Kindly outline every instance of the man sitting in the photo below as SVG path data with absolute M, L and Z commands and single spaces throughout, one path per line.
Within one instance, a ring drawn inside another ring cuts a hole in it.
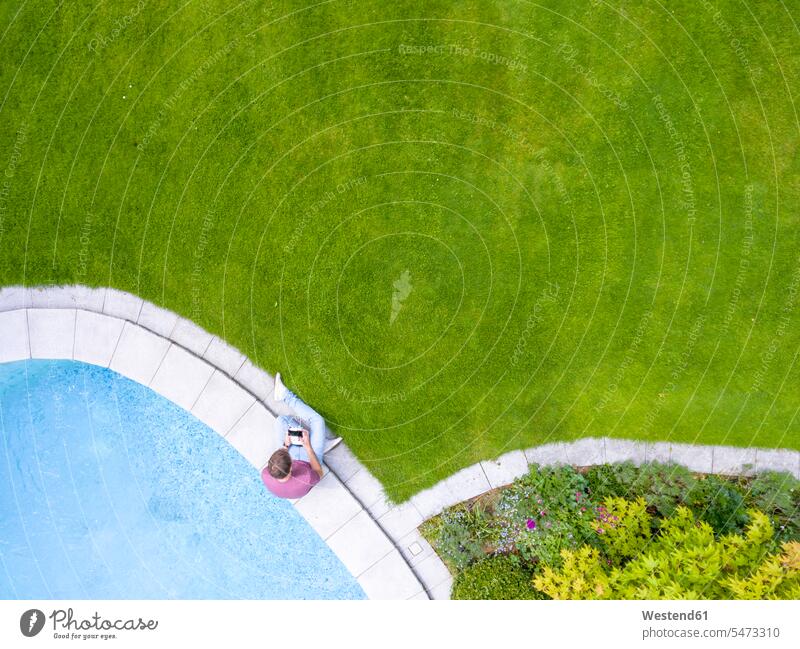
M 324 456 L 326 440 L 325 423 L 323 418 L 284 385 L 278 372 L 275 378 L 274 397 L 276 401 L 286 403 L 297 415 L 283 415 L 276 418 L 275 427 L 279 439 L 283 439 L 283 446 L 273 453 L 261 474 L 263 482 L 270 492 L 279 497 L 294 499 L 304 496 L 324 476 L 321 465 Z M 289 432 L 290 428 L 302 428 L 302 445 L 292 444 Z M 342 439 L 337 437 L 328 446 L 329 450 Z

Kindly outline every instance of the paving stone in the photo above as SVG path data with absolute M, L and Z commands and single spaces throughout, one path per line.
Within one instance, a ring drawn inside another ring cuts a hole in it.
M 103 307 L 103 313 L 135 323 L 137 321 L 144 302 L 141 298 L 126 292 L 120 291 L 116 289 L 108 288 L 106 291 Z
M 196 401 L 191 410 L 192 414 L 222 435 L 226 435 L 236 423 L 254 403 L 255 399 L 251 394 L 235 383 L 219 370 L 214 370 L 213 374 Z
M 29 305 L 28 288 L 20 286 L 9 286 L 0 288 L 0 312 L 27 308 Z
M 703 473 L 711 473 L 713 469 L 712 447 L 687 444 L 676 444 L 671 444 L 671 462 L 681 465 L 693 471 Z
M 433 548 L 422 535 L 417 528 L 401 538 L 396 543 L 398 549 L 409 565 L 413 567 L 432 556 L 437 556 Z
M 403 504 L 391 507 L 389 510 L 378 518 L 378 523 L 392 540 L 397 541 L 418 528 L 423 523 L 423 517 L 411 503 L 403 503 Z
M 418 578 L 423 584 L 428 592 L 442 584 L 452 580 L 452 576 L 446 566 L 438 556 L 435 554 L 428 557 L 414 566 L 414 571 Z
M 578 466 L 591 466 L 605 463 L 605 448 L 604 439 L 600 438 L 582 438 L 574 441 L 565 445 L 566 454 L 568 463 Z
M 75 360 L 101 366 L 108 367 L 124 326 L 124 321 L 114 317 L 90 311 L 78 310 L 76 318 L 74 349 L 73 356 Z
M 207 363 L 173 343 L 169 348 L 150 384 L 150 388 L 188 411 L 192 408 L 214 372 L 214 368 Z
M 451 578 L 431 590 L 429 594 L 431 599 L 436 600 L 450 600 L 453 581 Z
M 55 309 L 66 308 L 76 308 L 68 296 L 59 286 L 51 285 L 35 286 L 28 287 L 27 298 L 27 306 L 30 308 L 51 308 Z
M 28 331 L 27 312 L 25 309 L 0 312 L 0 363 L 24 360 L 30 358 L 30 352 Z
M 296 509 L 308 522 L 315 531 L 325 540 L 362 510 L 361 506 L 332 472 L 328 472 L 309 492 L 295 503 Z
M 71 296 L 74 303 L 75 308 L 81 309 L 98 313 L 102 312 L 107 290 L 106 288 L 91 288 L 77 285 L 79 286 L 69 286 Z
M 255 467 L 260 470 L 265 466 L 271 454 L 277 449 L 280 444 L 275 438 L 274 431 L 274 417 L 263 405 L 255 401 L 224 438 Z
M 517 450 L 505 454 L 494 460 L 488 460 L 480 463 L 492 489 L 512 483 L 515 479 L 524 475 L 528 472 L 528 461 L 523 451 Z
M 137 323 L 142 326 L 166 338 L 169 338 L 178 320 L 178 315 L 175 313 L 160 307 L 152 303 L 145 301 L 142 305 L 138 318 Z
M 569 463 L 566 448 L 564 443 L 559 442 L 557 443 L 550 443 L 535 447 L 525 449 L 524 453 L 529 464 L 537 464 L 543 466 L 555 466 Z
M 421 600 L 428 601 L 431 599 L 430 598 L 424 590 L 407 599 L 412 600 Z
M 129 322 L 126 322 L 109 367 L 113 370 L 133 380 L 148 386 L 154 376 L 170 345 L 169 341 Z
M 369 599 L 380 600 L 389 600 L 406 599 L 420 592 L 422 587 L 418 580 L 410 570 L 400 554 L 395 549 L 357 578 L 358 582 Z
M 351 573 L 356 576 L 360 575 L 393 550 L 394 546 L 366 511 L 361 511 L 325 540 L 328 545 Z
M 170 336 L 170 339 L 197 355 L 202 357 L 207 350 L 213 337 L 211 334 L 192 322 L 183 318 L 179 318 Z
M 756 456 L 756 468 L 758 472 L 769 470 L 790 473 L 800 480 L 800 452 L 785 450 L 763 449 L 757 449 Z
M 71 359 L 73 354 L 76 314 L 76 309 L 50 309 L 39 308 L 28 310 L 28 328 L 31 354 L 31 358 L 50 359 Z
M 28 298 L 29 306 L 36 308 L 70 308 L 83 309 L 95 312 L 102 311 L 105 294 L 105 289 L 94 289 L 79 285 L 70 285 L 66 286 L 56 286 L 28 287 Z
M 645 448 L 645 456 L 647 462 L 657 462 L 667 464 L 671 462 L 671 446 L 669 443 L 659 442 L 654 443 L 646 443 Z
M 646 462 L 646 444 L 642 442 L 630 440 L 610 438 L 604 438 L 605 460 L 606 463 L 617 463 L 630 461 L 639 466 Z
M 388 500 L 384 494 L 376 501 L 365 507 L 365 508 L 375 520 L 388 512 L 394 504 Z
M 377 502 L 382 499 L 385 499 L 385 494 L 382 486 L 378 480 L 366 469 L 362 469 L 349 478 L 345 483 L 348 489 L 365 507 Z
M 446 486 L 451 495 L 450 505 L 470 499 L 491 490 L 491 486 L 479 462 L 459 471 L 446 479 Z
M 756 448 L 746 448 L 719 446 L 713 447 L 713 458 L 712 471 L 719 474 L 740 475 L 751 475 L 755 473 L 756 461 Z
M 357 472 L 365 468 L 343 441 L 336 447 L 330 451 L 325 453 L 324 462 L 327 466 L 331 468 L 340 480 L 346 482 Z
M 453 501 L 454 497 L 449 490 L 445 481 L 441 481 L 432 487 L 417 493 L 410 500 L 411 504 L 417 509 L 425 520 L 439 513 L 448 506 Z
M 210 363 L 231 377 L 235 376 L 247 358 L 238 350 L 216 336 L 212 339 L 203 357 Z
M 268 396 L 271 396 L 274 389 L 274 379 L 268 373 L 257 367 L 250 360 L 246 360 L 235 376 L 235 380 L 246 388 L 260 400 L 268 403 Z

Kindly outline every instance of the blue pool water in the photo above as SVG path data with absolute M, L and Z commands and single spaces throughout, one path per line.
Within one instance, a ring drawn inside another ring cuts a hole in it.
M 44 598 L 129 599 L 173 598 L 188 599 L 280 598 L 339 599 L 364 598 L 363 592 L 338 559 L 288 502 L 272 497 L 264 488 L 257 472 L 224 439 L 183 410 L 147 388 L 106 369 L 70 361 L 30 361 L 0 365 L 0 599 Z

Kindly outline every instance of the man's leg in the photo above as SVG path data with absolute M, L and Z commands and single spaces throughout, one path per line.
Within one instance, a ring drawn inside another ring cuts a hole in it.
M 304 423 L 304 426 L 309 430 L 310 442 L 320 464 L 323 462 L 326 435 L 325 430 L 325 422 L 321 415 L 295 395 L 294 393 L 287 389 L 286 395 L 283 400 Z M 307 453 L 303 447 L 293 445 L 290 450 L 290 453 L 294 459 L 308 461 Z
M 275 418 L 274 423 L 274 430 L 275 440 L 278 444 L 283 445 L 288 429 L 291 425 L 291 417 L 284 415 Z

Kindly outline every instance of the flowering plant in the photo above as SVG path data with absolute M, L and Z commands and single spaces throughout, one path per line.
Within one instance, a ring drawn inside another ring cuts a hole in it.
M 529 474 L 504 491 L 493 512 L 493 543 L 495 553 L 513 556 L 525 562 L 552 561 L 559 562 L 561 548 L 572 548 L 593 538 L 593 533 L 590 524 L 593 519 L 594 507 L 586 490 L 584 477 L 569 467 L 543 468 L 533 466 Z

